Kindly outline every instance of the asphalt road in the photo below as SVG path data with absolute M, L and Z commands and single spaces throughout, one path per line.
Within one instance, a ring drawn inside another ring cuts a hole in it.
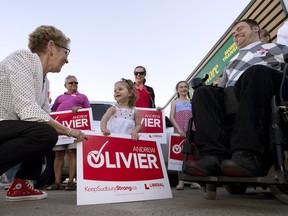
M 76 206 L 76 191 L 49 191 L 48 199 L 35 201 L 9 202 L 5 201 L 6 192 L 3 187 L 0 187 L 0 215 L 3 216 L 25 215 L 30 216 L 67 215 L 71 216 L 76 215 L 95 216 L 99 215 L 104 216 L 128 216 L 132 215 L 143 216 L 173 216 L 177 215 L 182 216 L 188 215 L 191 216 L 195 215 L 200 216 L 227 216 L 231 215 L 236 216 L 252 216 L 269 215 L 286 216 L 288 211 L 288 205 L 283 204 L 274 197 L 269 190 L 249 188 L 245 195 L 231 195 L 222 188 L 217 188 L 217 196 L 216 200 L 204 200 L 202 190 L 192 190 L 188 186 L 182 191 L 176 191 L 174 187 L 172 188 L 173 198 L 169 199 L 122 203 Z

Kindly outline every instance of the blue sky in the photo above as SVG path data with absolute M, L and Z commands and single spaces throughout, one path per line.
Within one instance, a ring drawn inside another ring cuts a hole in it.
M 42 24 L 53 25 L 63 31 L 71 40 L 71 52 L 69 58 L 69 64 L 64 66 L 59 74 L 50 73 L 48 77 L 51 83 L 51 95 L 53 100 L 65 91 L 64 80 L 67 75 L 76 75 L 79 81 L 79 92 L 86 94 L 90 100 L 99 101 L 114 101 L 113 95 L 114 83 L 123 77 L 134 80 L 133 71 L 135 66 L 142 65 L 147 68 L 147 85 L 153 86 L 156 96 L 156 106 L 164 106 L 175 92 L 175 86 L 178 81 L 186 79 L 232 23 L 248 4 L 250 0 L 233 1 L 229 0 L 208 0 L 204 1 L 188 0 L 85 0 L 78 1 L 68 0 L 52 0 L 48 1 L 38 0 L 10 0 L 1 2 L 1 11 L 0 16 L 1 22 L 0 61 L 12 52 L 18 49 L 27 48 L 29 34 L 37 27 Z

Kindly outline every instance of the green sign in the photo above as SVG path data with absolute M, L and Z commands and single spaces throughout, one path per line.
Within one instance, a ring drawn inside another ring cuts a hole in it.
M 206 82 L 207 86 L 213 83 L 224 71 L 224 69 L 226 65 L 231 59 L 233 57 L 238 53 L 238 50 L 233 40 L 233 39 L 232 35 L 222 46 L 214 55 L 210 60 L 197 74 L 194 78 L 197 77 L 203 78 L 207 73 L 209 76 L 208 80 Z

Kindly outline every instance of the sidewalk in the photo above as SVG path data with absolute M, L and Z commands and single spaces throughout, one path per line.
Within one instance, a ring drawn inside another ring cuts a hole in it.
M 6 191 L 2 185 L 0 188 L 0 216 L 16 216 L 20 215 L 37 216 L 67 215 L 71 216 L 78 215 L 93 216 L 97 215 L 106 216 L 129 216 L 135 215 L 140 216 L 159 215 L 163 215 L 167 216 L 172 215 L 188 215 L 189 211 L 191 214 L 191 204 L 187 204 L 191 202 L 191 195 L 199 196 L 198 199 L 205 201 L 202 196 L 202 190 L 190 190 L 189 185 L 182 191 L 176 191 L 174 187 L 172 190 L 173 198 L 171 199 L 151 200 L 147 201 L 133 202 L 125 203 L 103 204 L 87 205 L 77 206 L 76 199 L 76 191 L 67 191 L 63 190 L 59 191 L 47 191 L 48 195 L 47 199 L 32 201 L 11 202 L 5 201 Z
M 214 216 L 224 216 L 222 215 L 244 216 L 259 215 L 272 216 L 276 214 L 279 216 L 287 216 L 287 205 L 283 204 L 273 196 L 269 190 L 249 188 L 245 195 L 232 195 L 222 188 L 217 188 L 217 200 L 204 200 L 202 190 L 191 190 L 188 184 L 183 191 L 177 191 L 174 186 L 172 189 L 173 198 L 134 202 L 107 204 L 98 204 L 77 206 L 76 201 L 76 191 L 48 191 L 48 198 L 44 200 L 33 201 L 7 202 L 5 199 L 6 192 L 2 186 L 0 189 L 0 216 L 20 216 L 24 215 L 31 216 L 60 216 L 64 215 L 71 216 L 126 216 Z

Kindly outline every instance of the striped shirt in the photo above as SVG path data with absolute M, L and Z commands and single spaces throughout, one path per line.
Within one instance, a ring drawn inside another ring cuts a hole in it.
M 269 43 L 255 42 L 250 44 L 244 48 L 240 49 L 237 55 L 232 58 L 225 68 L 222 79 L 218 86 L 223 87 L 234 86 L 236 82 L 245 70 L 251 66 L 256 65 L 264 65 L 272 68 L 277 70 L 281 70 L 281 66 L 285 63 L 283 57 L 288 55 L 288 47 L 279 44 Z

